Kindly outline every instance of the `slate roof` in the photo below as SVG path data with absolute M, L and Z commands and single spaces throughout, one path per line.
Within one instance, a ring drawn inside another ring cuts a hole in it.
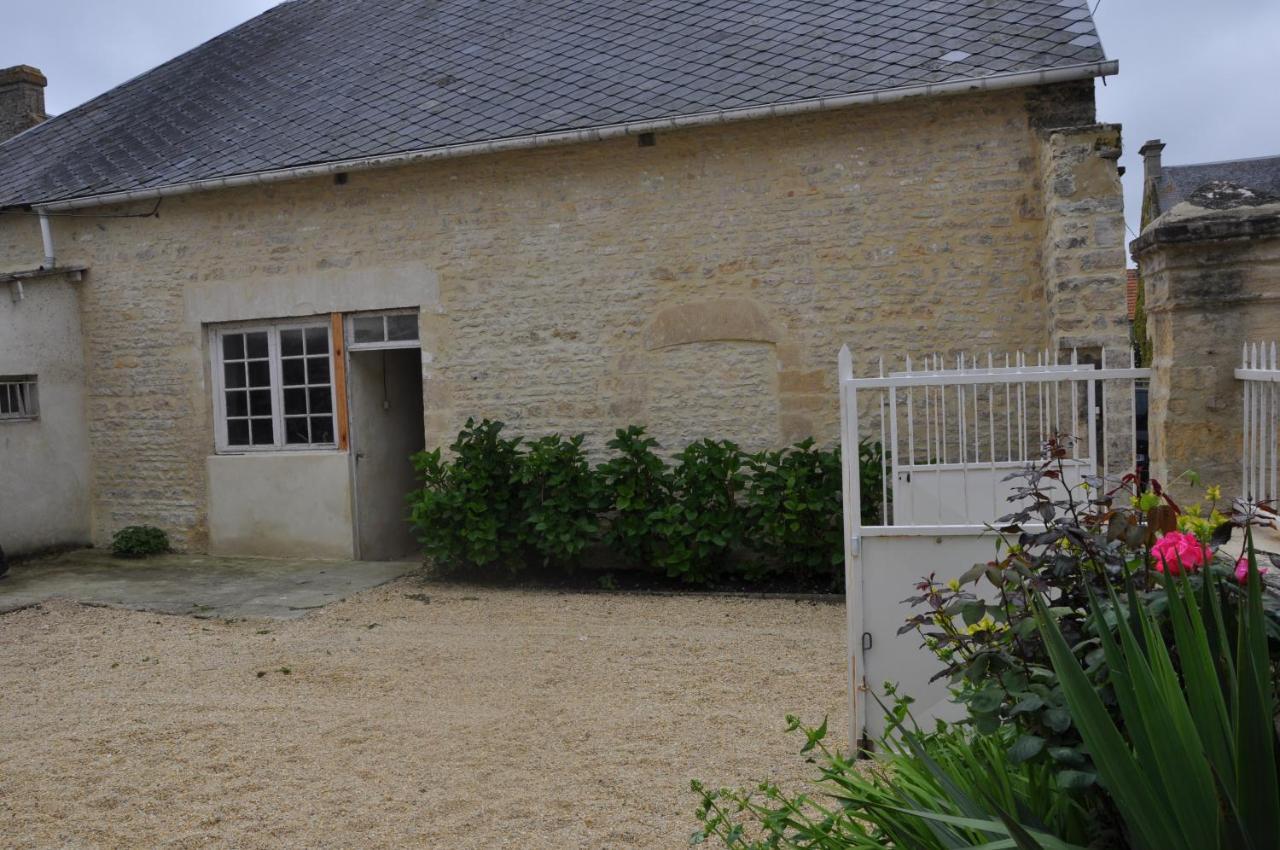
M 1154 181 L 1158 214 L 1168 211 L 1178 204 L 1188 199 L 1196 190 L 1214 183 L 1228 183 L 1249 189 L 1258 194 L 1280 197 L 1280 156 L 1256 158 L 1176 166 L 1162 166 Z
M 1105 57 L 1085 0 L 369 0 L 290 0 L 195 49 L 0 145 L 0 206 L 85 197 L 296 166 L 608 125 L 1102 62 Z

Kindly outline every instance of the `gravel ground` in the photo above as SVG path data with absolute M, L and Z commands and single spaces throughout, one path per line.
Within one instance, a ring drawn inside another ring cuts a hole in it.
M 843 607 L 781 600 L 567 594 L 433 586 L 402 579 L 292 622 L 203 620 L 53 602 L 0 617 L 0 843 L 11 848 L 266 848 L 681 848 L 695 827 L 691 777 L 734 786 L 768 777 L 789 782 L 808 772 L 796 753 L 801 740 L 781 732 L 787 712 L 843 728 Z

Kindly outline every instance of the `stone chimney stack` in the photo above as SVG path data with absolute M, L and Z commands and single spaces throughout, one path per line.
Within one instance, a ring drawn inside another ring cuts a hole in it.
M 1161 172 L 1161 154 L 1166 145 L 1158 139 L 1146 141 L 1139 150 L 1144 162 L 1144 179 L 1149 180 L 1158 177 Z
M 44 108 L 44 90 L 48 81 L 38 69 L 24 64 L 0 70 L 0 143 L 48 118 Z

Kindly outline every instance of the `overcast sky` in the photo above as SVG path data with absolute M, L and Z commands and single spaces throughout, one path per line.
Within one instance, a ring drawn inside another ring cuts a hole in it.
M 1280 154 L 1280 0 L 1101 0 L 1095 16 L 1107 54 L 1121 63 L 1120 75 L 1098 86 L 1099 120 L 1124 124 L 1126 204 L 1130 226 L 1136 229 L 1140 195 L 1141 167 L 1137 151 L 1144 140 L 1159 137 L 1167 143 L 1163 161 L 1173 164 Z M 52 114 L 60 113 L 144 71 L 275 5 L 273 0 L 45 0 L 41 4 L 2 0 L 7 6 L 0 35 L 0 67 L 24 63 L 39 67 L 48 75 L 47 106 Z

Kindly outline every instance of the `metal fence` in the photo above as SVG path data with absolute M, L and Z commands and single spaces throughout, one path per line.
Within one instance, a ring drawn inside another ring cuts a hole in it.
M 1245 497 L 1252 501 L 1274 502 L 1277 497 L 1277 458 L 1278 424 L 1280 420 L 1280 366 L 1277 359 L 1277 346 L 1273 341 L 1270 345 L 1254 343 L 1243 345 L 1242 366 L 1235 371 L 1235 375 L 1242 383 L 1243 400 L 1242 485 Z

